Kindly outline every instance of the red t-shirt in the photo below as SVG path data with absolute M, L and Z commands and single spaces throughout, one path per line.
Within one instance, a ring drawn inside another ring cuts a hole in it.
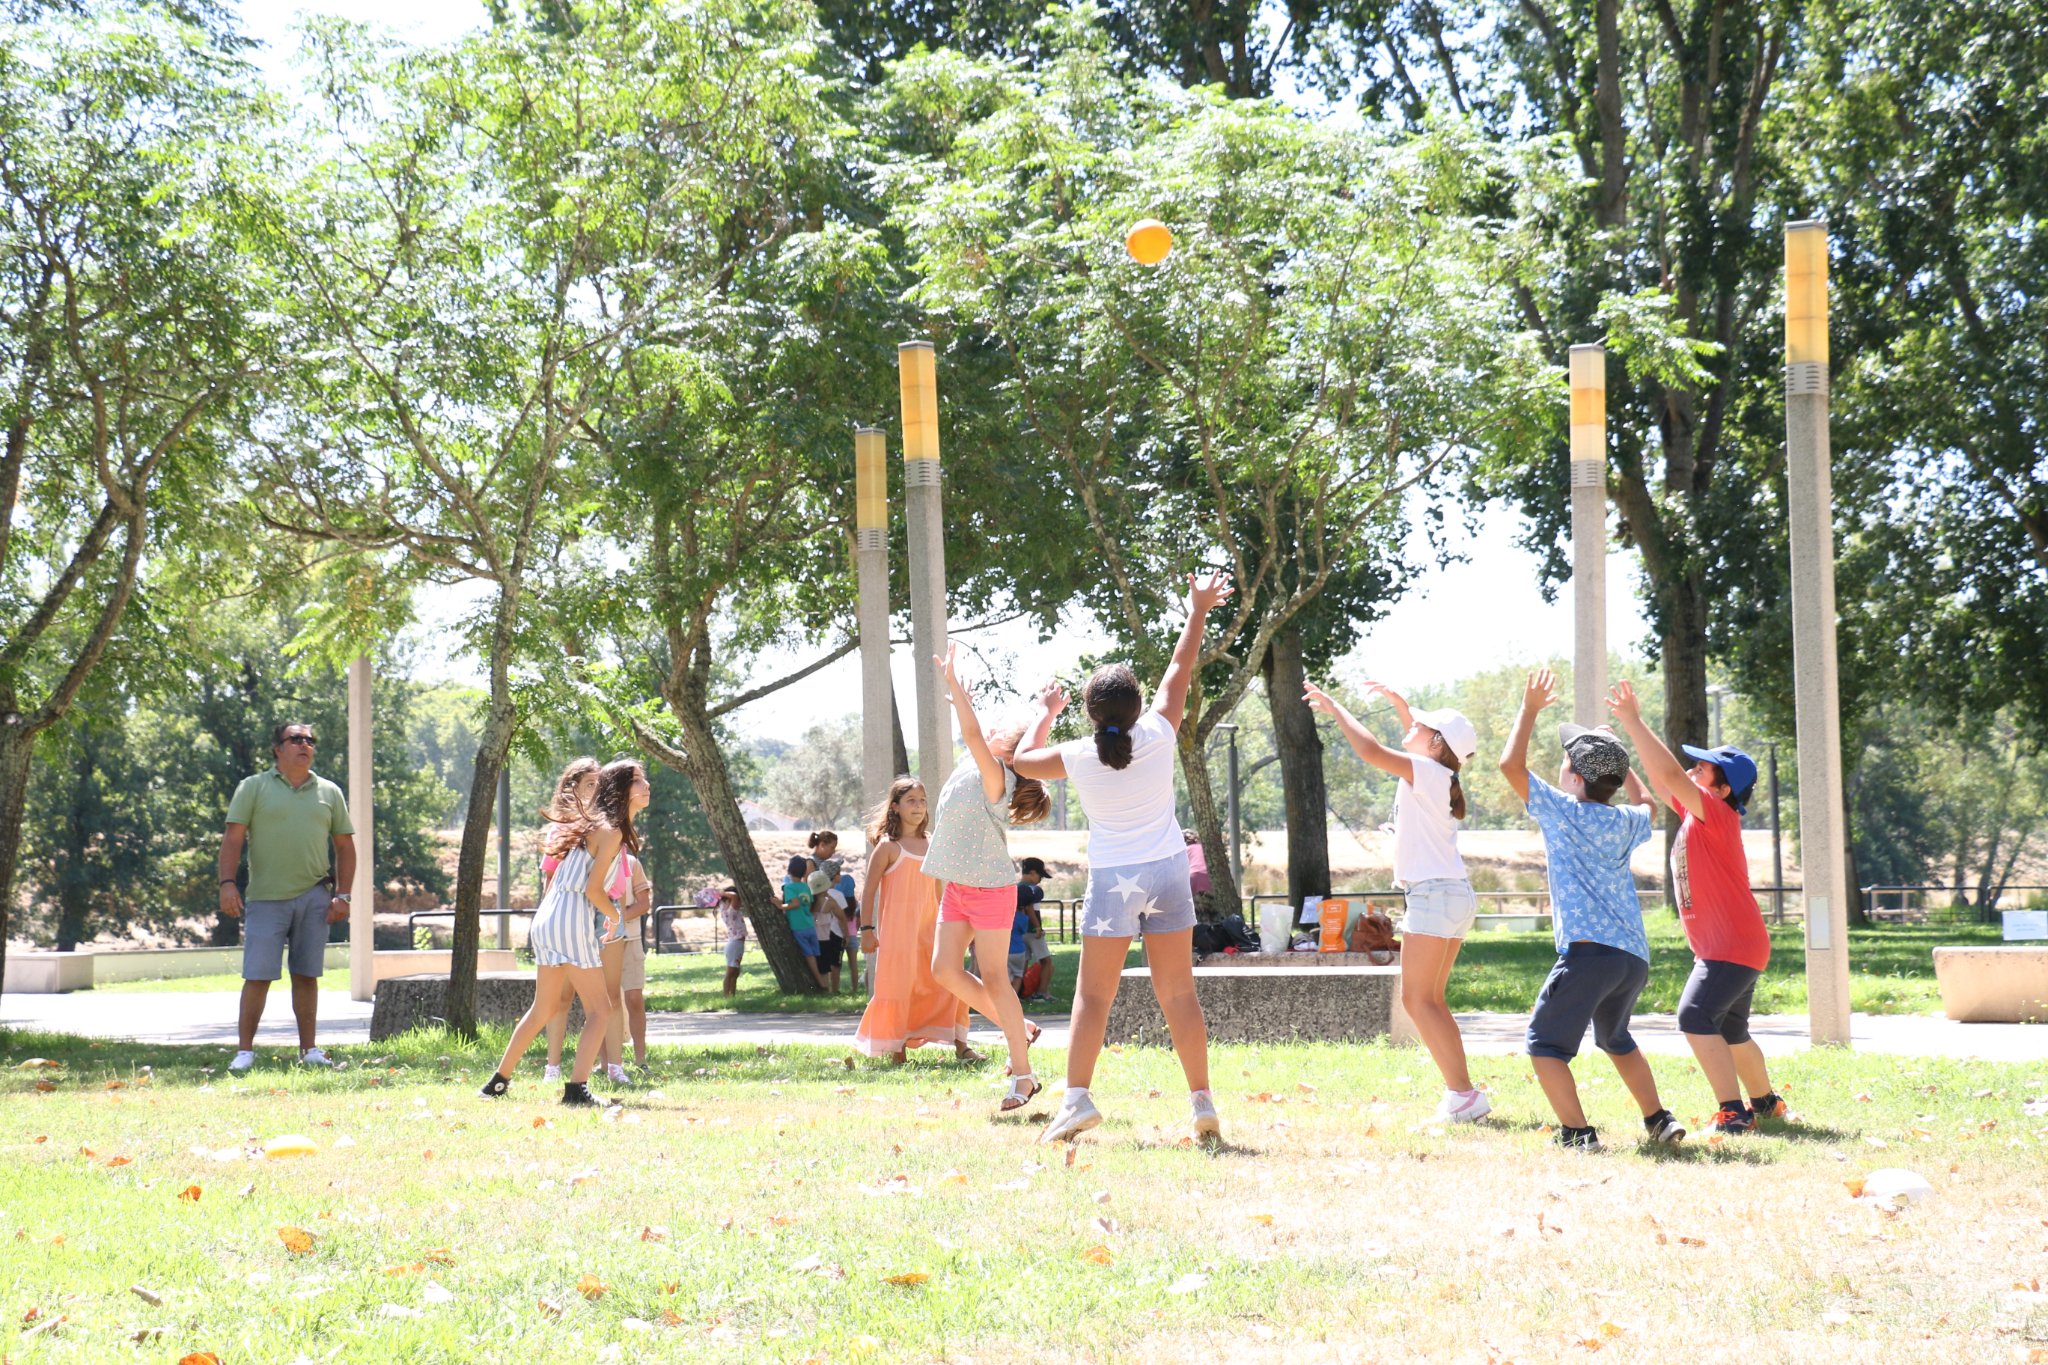
M 1705 819 L 1698 818 L 1673 803 L 1685 815 L 1672 849 L 1672 871 L 1680 915 L 1690 946 L 1701 960 L 1729 961 L 1763 971 L 1769 962 L 1770 942 L 1758 904 L 1750 890 L 1739 816 L 1725 801 L 1709 795 L 1704 802 Z

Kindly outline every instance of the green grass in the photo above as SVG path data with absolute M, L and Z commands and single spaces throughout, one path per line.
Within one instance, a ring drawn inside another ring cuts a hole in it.
M 2048 1272 L 2038 1196 L 2048 1122 L 2023 1107 L 2048 1095 L 2048 1064 L 2024 1067 L 1809 1052 L 1781 1061 L 1777 1077 L 1805 1118 L 1789 1131 L 1653 1153 L 1626 1145 L 1594 1157 L 1549 1148 L 1538 1093 L 1520 1058 L 1475 1059 L 1501 1118 L 1448 1133 L 1428 1120 L 1433 1080 L 1419 1054 L 1376 1046 L 1224 1047 L 1214 1057 L 1228 1144 L 1210 1153 L 1182 1143 L 1183 1098 L 1171 1053 L 1138 1048 L 1107 1054 L 1094 1091 L 1110 1118 L 1065 1160 L 1032 1140 L 1049 1104 L 1024 1119 L 996 1117 L 999 1070 L 918 1056 L 908 1066 L 847 1069 L 838 1049 L 656 1049 L 657 1078 L 612 1118 L 553 1105 L 528 1070 L 505 1101 L 474 1096 L 502 1035 L 469 1045 L 436 1033 L 337 1051 L 348 1067 L 328 1074 L 267 1062 L 241 1082 L 225 1076 L 226 1051 L 0 1034 L 0 1292 L 15 1362 L 137 1359 L 130 1338 L 150 1331 L 140 1359 L 449 1361 L 618 1360 L 821 1361 L 1572 1360 L 1599 1342 L 1603 1360 L 1665 1360 L 1717 1339 L 1740 1345 L 1727 1359 L 2015 1361 L 2048 1326 L 2039 1296 L 2012 1287 Z M 1852 1200 L 1843 1183 L 1881 1165 L 1911 1166 L 1937 1187 L 1931 1204 L 1894 1213 Z M 1634 1117 L 1611 1071 L 1591 1058 L 1579 1068 L 1590 1112 L 1611 1138 L 1626 1138 Z M 1688 1064 L 1657 1059 L 1667 1097 L 1684 1117 L 1709 1102 Z M 321 1153 L 289 1162 L 247 1157 L 251 1144 L 290 1131 L 312 1136 Z M 312 1232 L 310 1252 L 287 1251 L 283 1227 Z M 30 1055 L 62 1061 L 56 1071 L 16 1069 Z
M 1966 925 L 1885 925 L 1853 930 L 1850 935 L 1851 1005 L 1858 1012 L 1894 1014 L 1938 1011 L 1940 1005 L 1931 952 L 1934 946 L 1999 942 L 1998 926 Z M 1457 1011 L 1527 1011 L 1557 955 L 1549 932 L 1485 932 L 1468 936 L 1447 986 L 1448 1004 Z M 1694 961 L 1677 920 L 1660 909 L 1646 915 L 1651 953 L 1651 975 L 1637 1006 L 1638 1012 L 1672 1013 Z M 1806 1005 L 1803 929 L 1793 924 L 1772 930 L 1772 959 L 1754 994 L 1755 1013 L 1804 1013 Z
M 240 991 L 244 980 L 237 971 L 185 977 L 143 979 L 94 985 L 94 991 L 127 993 Z M 329 973 L 345 977 L 346 972 L 344 968 L 340 973 Z

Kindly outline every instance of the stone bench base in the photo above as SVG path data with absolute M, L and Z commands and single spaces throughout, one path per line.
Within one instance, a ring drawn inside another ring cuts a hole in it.
M 2048 945 L 2005 945 L 1938 947 L 1931 951 L 1946 1016 L 1964 1022 L 2048 1023 Z
M 1250 955 L 1222 964 L 1213 958 L 1193 970 L 1210 1042 L 1368 1041 L 1384 1038 L 1396 1043 L 1414 1042 L 1414 1033 L 1400 1002 L 1399 965 L 1371 965 L 1363 954 Z M 1108 1021 L 1106 1041 L 1117 1044 L 1170 1045 L 1170 1037 L 1156 999 L 1148 968 L 1125 969 Z
M 94 983 L 94 954 L 90 952 L 52 952 L 12 952 L 7 955 L 0 991 L 12 994 L 52 994 L 91 989 Z
M 446 972 L 384 978 L 377 983 L 370 1029 L 370 1041 L 381 1041 L 413 1029 L 445 1025 Z M 530 973 L 495 972 L 478 974 L 476 1019 L 480 1025 L 513 1025 L 533 1003 L 536 977 Z M 572 1034 L 580 1032 L 583 1016 L 580 1001 L 571 1001 L 569 1027 Z

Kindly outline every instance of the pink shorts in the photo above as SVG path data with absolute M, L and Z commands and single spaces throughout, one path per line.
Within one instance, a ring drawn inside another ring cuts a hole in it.
M 1017 910 L 1016 888 L 1012 885 L 993 888 L 979 888 L 948 882 L 943 892 L 939 917 L 941 923 L 965 923 L 978 931 L 1012 928 Z

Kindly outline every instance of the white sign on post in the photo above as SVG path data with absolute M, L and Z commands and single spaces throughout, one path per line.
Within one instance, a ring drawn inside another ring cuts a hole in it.
M 2008 941 L 2048 940 L 2048 910 L 2003 911 L 2003 938 Z

